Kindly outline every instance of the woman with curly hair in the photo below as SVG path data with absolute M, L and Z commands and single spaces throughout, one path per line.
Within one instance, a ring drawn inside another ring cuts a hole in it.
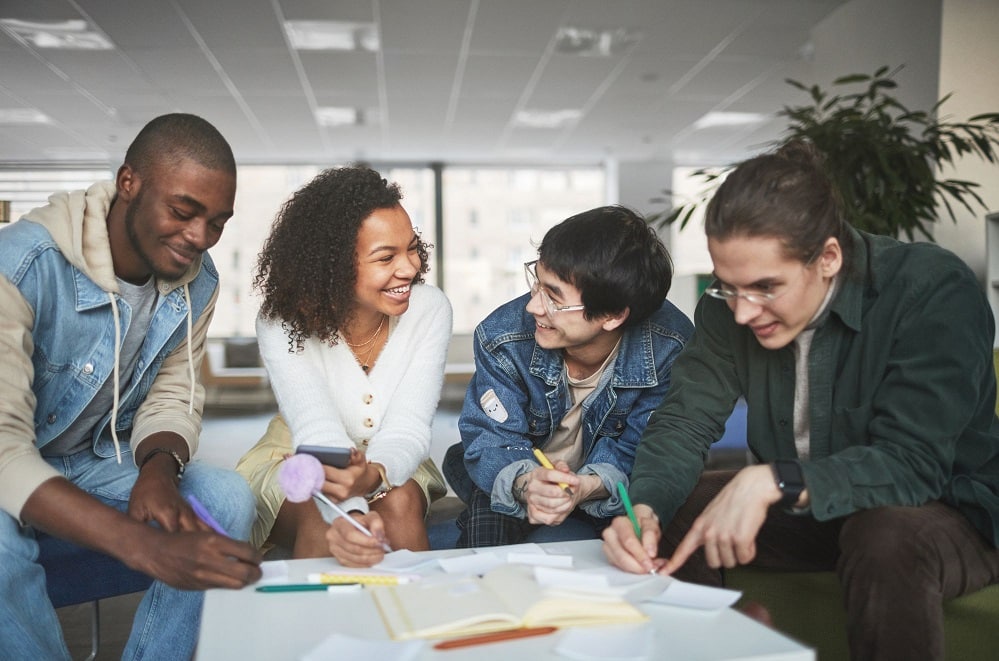
M 425 550 L 429 547 L 424 520 L 430 502 L 446 493 L 445 482 L 429 457 L 432 421 L 441 390 L 452 319 L 451 305 L 440 290 L 422 283 L 428 268 L 428 248 L 413 228 L 397 185 L 386 182 L 377 172 L 360 166 L 326 170 L 294 194 L 279 212 L 258 259 L 254 284 L 264 297 L 256 325 L 259 345 L 280 409 L 263 438 L 240 461 L 236 470 L 245 476 L 256 494 L 258 515 L 251 540 L 258 545 L 277 544 L 291 549 L 294 558 L 332 555 L 347 566 L 369 566 L 382 560 L 384 541 L 395 549 Z M 368 528 L 375 537 L 364 535 L 319 502 L 287 502 L 276 477 L 282 461 L 299 446 L 307 444 L 350 448 L 350 463 L 344 468 L 325 466 L 323 493 Z

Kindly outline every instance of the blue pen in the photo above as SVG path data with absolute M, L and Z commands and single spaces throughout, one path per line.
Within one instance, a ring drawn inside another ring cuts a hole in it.
M 200 520 L 201 520 L 218 533 L 229 538 L 228 534 L 225 530 L 212 516 L 202 503 L 193 495 L 189 495 L 185 497 Z

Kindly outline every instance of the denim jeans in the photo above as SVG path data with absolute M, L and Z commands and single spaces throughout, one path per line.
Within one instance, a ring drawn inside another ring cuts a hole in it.
M 999 582 L 999 553 L 958 510 L 937 501 L 916 507 L 889 506 L 862 510 L 836 520 L 820 522 L 808 515 L 793 515 L 772 507 L 756 539 L 756 556 L 750 565 L 788 571 L 836 571 L 841 584 L 848 623 L 847 634 L 852 660 L 875 659 L 879 660 L 944 659 L 943 602 Z M 664 529 L 659 555 L 669 557 L 704 508 L 735 474 L 735 470 L 704 472 L 688 499 Z M 678 579 L 710 585 L 723 585 L 723 570 L 708 568 L 702 547 L 674 574 Z
M 22 526 L 8 514 L 0 512 L 0 638 L 3 642 L 0 659 L 69 659 L 58 619 L 46 592 L 44 571 L 37 561 L 39 552 L 33 529 Z M 131 633 L 122 658 L 159 660 L 190 659 L 193 655 L 199 630 L 203 592 L 174 589 L 156 580 L 142 599 L 135 616 Z M 194 494 L 233 538 L 247 540 L 255 513 L 254 500 L 246 482 L 234 472 L 196 462 L 188 465 L 180 485 L 181 495 Z M 127 510 L 129 496 L 138 474 L 130 455 L 125 454 L 121 465 L 113 458 L 101 458 L 89 450 L 67 457 L 48 458 L 48 462 L 72 482 L 102 502 L 123 512 Z

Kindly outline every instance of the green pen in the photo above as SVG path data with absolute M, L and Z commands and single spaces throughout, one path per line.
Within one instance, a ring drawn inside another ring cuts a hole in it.
M 641 540 L 641 529 L 636 516 L 631 502 L 626 489 L 622 482 L 618 481 L 617 486 L 618 492 L 623 502 L 627 514 L 633 525 L 636 536 Z
M 327 584 L 315 583 L 308 583 L 306 584 L 281 584 L 260 586 L 256 588 L 257 592 L 273 593 L 280 592 L 323 591 L 328 591 L 335 590 L 341 587 Z M 359 583 L 341 584 L 343 585 L 359 586 Z

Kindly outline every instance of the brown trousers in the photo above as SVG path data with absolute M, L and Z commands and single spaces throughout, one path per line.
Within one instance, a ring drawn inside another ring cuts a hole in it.
M 790 515 L 778 507 L 772 508 L 757 538 L 757 552 L 752 566 L 790 571 L 836 571 L 842 587 L 848 619 L 848 637 L 852 659 L 904 660 L 944 658 L 942 602 L 980 589 L 999 580 L 999 552 L 957 510 L 937 501 L 918 507 L 888 506 L 861 511 L 838 520 L 819 522 L 809 515 Z M 660 552 L 663 557 L 669 557 L 699 514 L 734 475 L 735 471 L 706 471 L 688 499 L 664 531 Z M 676 574 L 679 579 L 708 585 L 724 585 L 723 571 L 708 568 L 702 549 L 695 553 Z

